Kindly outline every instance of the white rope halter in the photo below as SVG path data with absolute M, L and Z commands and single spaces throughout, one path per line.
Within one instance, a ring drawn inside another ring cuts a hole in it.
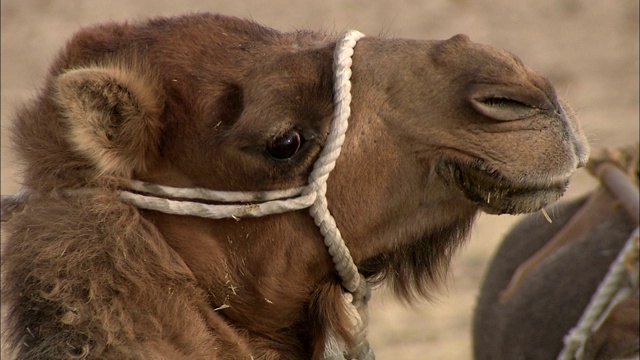
M 336 162 L 343 144 L 350 114 L 351 90 L 351 73 L 352 57 L 356 42 L 365 35 L 357 31 L 351 30 L 346 32 L 338 39 L 334 52 L 334 114 L 330 130 L 324 146 L 309 177 L 308 185 L 294 189 L 257 192 L 241 192 L 217 191 L 200 188 L 178 188 L 135 181 L 131 181 L 129 188 L 137 193 L 122 190 L 119 194 L 120 198 L 140 208 L 154 210 L 170 214 L 195 216 L 215 219 L 257 217 L 309 208 L 316 224 L 319 228 L 332 259 L 336 270 L 340 277 L 342 286 L 348 291 L 343 298 L 354 325 L 354 336 L 356 343 L 354 349 L 346 350 L 341 342 L 330 335 L 325 348 L 325 357 L 344 359 L 345 356 L 361 359 L 373 359 L 373 354 L 366 340 L 366 328 L 367 324 L 366 303 L 369 297 L 368 285 L 358 270 L 343 239 L 334 219 L 328 209 L 326 195 L 328 177 Z M 214 205 L 182 200 L 172 200 L 166 198 L 207 200 L 225 203 L 236 203 L 227 205 Z

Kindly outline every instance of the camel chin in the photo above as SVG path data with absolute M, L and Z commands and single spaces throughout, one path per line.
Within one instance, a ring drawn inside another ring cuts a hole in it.
M 477 205 L 484 212 L 490 214 L 518 214 L 535 212 L 557 201 L 564 194 L 569 182 L 569 178 L 558 181 L 537 181 L 528 178 L 514 179 L 508 177 L 498 170 L 487 166 L 481 159 L 472 163 L 456 161 L 444 161 L 438 168 L 438 172 L 445 182 L 460 189 L 466 198 Z

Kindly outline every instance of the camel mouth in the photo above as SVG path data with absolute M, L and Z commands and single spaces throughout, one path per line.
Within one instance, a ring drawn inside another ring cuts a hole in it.
M 498 170 L 486 165 L 484 161 L 479 159 L 471 163 L 451 161 L 444 161 L 437 168 L 438 174 L 444 179 L 446 183 L 453 184 L 461 190 L 466 198 L 480 206 L 483 211 L 492 214 L 517 214 L 535 212 L 556 201 L 564 194 L 569 182 L 568 178 L 561 181 L 547 182 L 528 178 L 524 175 L 518 179 L 509 178 Z

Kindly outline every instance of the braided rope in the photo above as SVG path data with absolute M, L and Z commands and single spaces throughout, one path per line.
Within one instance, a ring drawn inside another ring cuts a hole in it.
M 255 192 L 216 191 L 202 188 L 178 188 L 132 180 L 128 189 L 136 192 L 121 191 L 118 197 L 138 207 L 178 215 L 189 215 L 215 219 L 256 217 L 308 208 L 324 239 L 325 244 L 346 292 L 342 298 L 347 313 L 352 323 L 353 334 L 355 345 L 352 349 L 346 349 L 343 341 L 336 339 L 331 330 L 327 330 L 328 338 L 325 348 L 325 358 L 342 358 L 373 359 L 374 355 L 366 339 L 366 331 L 368 323 L 367 304 L 370 297 L 370 290 L 364 277 L 359 273 L 334 219 L 329 210 L 326 196 L 328 175 L 335 167 L 343 145 L 350 115 L 351 89 L 351 69 L 354 47 L 363 34 L 354 30 L 349 30 L 340 37 L 336 44 L 333 63 L 334 77 L 334 114 L 326 141 L 310 175 L 307 186 L 283 190 Z M 194 199 L 236 204 L 207 204 L 182 199 Z
M 204 188 L 180 188 L 144 182 L 136 180 L 131 180 L 129 184 L 129 189 L 145 193 L 150 193 L 159 196 L 165 196 L 177 198 L 205 200 L 224 202 L 261 202 L 298 196 L 303 193 L 304 187 L 282 190 L 258 192 L 217 191 Z
M 303 209 L 311 206 L 316 199 L 317 193 L 311 193 L 288 199 L 278 199 L 256 204 L 228 205 L 221 205 L 217 204 L 213 205 L 196 202 L 174 200 L 138 194 L 127 191 L 121 191 L 118 196 L 123 200 L 135 205 L 140 208 L 159 211 L 170 214 L 179 215 L 189 215 L 213 219 L 258 217 Z M 214 196 L 218 196 L 221 192 L 217 192 Z M 227 200 L 226 202 L 236 202 Z
M 334 169 L 344 141 L 350 115 L 351 89 L 351 73 L 352 57 L 357 40 L 363 37 L 362 33 L 353 30 L 345 33 L 337 42 L 334 57 L 334 117 L 328 137 L 320 155 L 309 178 L 309 191 L 314 191 L 318 193 L 316 200 L 310 208 L 310 212 L 325 239 L 325 243 L 332 258 L 337 272 L 342 280 L 343 287 L 353 294 L 359 286 L 360 278 L 357 268 L 354 263 L 334 220 L 329 211 L 326 196 L 326 185 L 329 173 Z
M 557 360 L 571 360 L 575 359 L 580 360 L 584 358 L 584 349 L 587 340 L 591 334 L 594 326 L 613 297 L 619 290 L 626 275 L 626 271 L 624 263 L 625 256 L 633 250 L 638 237 L 640 228 L 636 228 L 631 235 L 613 263 L 610 268 L 604 279 L 594 294 L 591 300 L 577 324 L 568 334 L 564 339 L 565 346 L 559 355 Z

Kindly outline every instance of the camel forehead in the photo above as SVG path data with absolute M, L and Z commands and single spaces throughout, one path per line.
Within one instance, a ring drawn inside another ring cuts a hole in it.
M 85 29 L 70 44 L 67 49 L 72 63 L 67 67 L 77 67 L 100 56 L 110 56 L 107 52 L 126 58 L 131 61 L 131 54 L 149 59 L 158 66 L 172 82 L 179 75 L 204 83 L 231 81 L 238 82 L 248 78 L 254 81 L 264 78 L 264 84 L 272 83 L 279 76 L 304 81 L 306 76 L 318 76 L 315 68 L 324 59 L 306 55 L 314 50 L 333 48 L 333 39 L 321 33 L 306 31 L 282 33 L 247 20 L 211 14 L 194 14 L 180 17 L 158 19 L 135 25 L 114 24 Z M 435 41 L 392 39 L 373 39 L 381 44 L 372 51 L 364 50 L 357 46 L 355 56 L 382 56 L 396 52 L 404 53 L 404 67 L 432 64 L 454 71 L 480 72 L 492 70 L 522 68 L 520 60 L 508 52 L 473 42 L 465 35 L 457 35 L 447 40 Z M 430 61 L 425 62 L 424 54 L 429 54 Z M 78 54 L 92 54 L 87 56 Z
M 306 31 L 283 33 L 247 20 L 213 14 L 203 13 L 167 18 L 160 18 L 138 23 L 108 23 L 82 29 L 69 41 L 65 50 L 54 69 L 55 74 L 66 69 L 82 67 L 104 62 L 142 62 L 162 69 L 160 77 L 172 77 L 173 82 L 180 75 L 208 80 L 225 81 L 228 77 L 237 78 L 245 74 L 252 68 L 261 66 L 281 56 L 306 49 L 329 44 L 322 34 Z
M 246 65 L 243 59 L 250 58 L 255 62 L 259 62 L 279 56 L 327 45 L 330 39 L 319 33 L 308 31 L 297 31 L 289 33 L 284 33 L 247 20 L 213 14 L 196 14 L 181 17 L 162 19 L 144 24 L 140 30 L 150 37 L 157 39 L 154 43 L 155 47 L 160 49 L 167 48 L 164 52 L 168 55 L 172 53 L 186 53 L 190 56 L 183 60 L 216 62 L 224 65 L 228 60 L 238 65 Z

